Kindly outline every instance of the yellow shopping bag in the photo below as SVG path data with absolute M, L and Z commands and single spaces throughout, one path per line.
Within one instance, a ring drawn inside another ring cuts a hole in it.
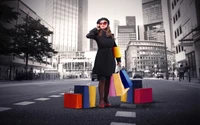
M 120 48 L 117 46 L 115 47 L 113 47 L 113 51 L 115 59 L 116 58 L 120 58 L 121 56 Z
M 121 96 L 121 102 L 127 102 L 127 91 L 125 94 Z
M 89 101 L 90 107 L 96 107 L 96 86 L 89 86 Z
M 119 73 L 114 73 L 113 76 L 115 89 L 116 91 L 116 96 L 121 96 L 125 94 L 129 89 L 130 88 L 126 88 L 126 90 L 123 85 L 121 80 L 120 75 Z

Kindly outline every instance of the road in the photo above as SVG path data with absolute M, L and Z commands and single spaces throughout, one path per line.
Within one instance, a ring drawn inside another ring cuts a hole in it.
M 153 88 L 153 103 L 145 104 L 128 104 L 120 102 L 120 97 L 110 97 L 110 101 L 112 105 L 112 107 L 102 109 L 97 107 L 88 109 L 78 109 L 80 110 L 64 108 L 63 103 L 63 93 L 66 93 L 73 89 L 74 85 L 96 85 L 97 87 L 98 82 L 92 82 L 88 79 L 71 79 L 67 80 L 41 81 L 27 82 L 5 83 L 0 84 L 0 125 L 200 125 L 200 84 L 195 84 L 183 82 L 171 81 L 164 80 L 158 79 L 143 79 L 143 87 L 149 87 Z M 98 93 L 97 95 L 97 101 L 98 99 Z

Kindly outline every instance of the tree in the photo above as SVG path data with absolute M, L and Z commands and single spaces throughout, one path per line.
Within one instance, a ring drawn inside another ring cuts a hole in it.
M 24 54 L 26 62 L 25 68 L 27 74 L 28 62 L 29 57 L 33 57 L 38 61 L 43 61 L 43 57 L 49 57 L 49 58 L 53 56 L 51 53 L 56 54 L 57 52 L 52 48 L 52 44 L 48 42 L 48 41 L 47 37 L 54 33 L 51 31 L 46 27 L 40 23 L 42 21 L 38 20 L 40 19 L 36 20 L 32 18 L 27 15 L 26 18 L 23 19 L 25 23 L 16 25 L 16 32 L 17 32 L 14 38 L 15 44 L 14 43 L 15 48 L 13 51 L 17 54 Z
M 6 27 L 5 25 L 11 25 L 11 22 L 17 19 L 19 14 L 19 13 L 14 11 L 13 8 L 12 8 L 8 6 L 3 4 L 1 0 L 0 7 L 0 54 L 7 55 L 9 55 L 13 53 L 12 50 L 13 47 L 11 39 L 11 34 L 13 34 L 13 30 Z

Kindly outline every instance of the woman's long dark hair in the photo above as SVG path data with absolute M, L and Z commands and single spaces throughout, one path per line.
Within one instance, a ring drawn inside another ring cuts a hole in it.
M 106 33 L 107 37 L 112 37 L 113 40 L 114 38 L 114 37 L 112 33 L 111 32 L 109 24 L 106 29 Z M 98 34 L 98 36 L 102 36 L 102 32 L 104 31 L 100 30 Z

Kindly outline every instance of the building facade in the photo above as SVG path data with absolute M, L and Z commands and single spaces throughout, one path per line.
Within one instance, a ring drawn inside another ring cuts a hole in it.
M 171 10 L 172 14 L 173 34 L 173 38 L 175 43 L 176 51 L 176 62 L 185 66 L 186 62 L 190 67 L 191 77 L 196 78 L 200 78 L 200 29 L 200 2 L 197 0 L 170 0 Z
M 127 21 L 126 19 L 127 25 L 123 26 L 118 26 L 118 37 L 117 35 L 118 46 L 120 47 L 121 51 L 121 55 L 122 55 L 121 59 L 122 63 L 122 66 L 126 67 L 125 52 L 126 49 L 128 44 L 131 40 L 135 40 L 137 39 L 136 34 L 136 23 L 134 26 L 133 23 L 134 21 L 135 24 L 135 17 L 126 17 Z M 133 21 L 132 23 L 131 21 L 132 21 Z
M 83 19 L 79 18 L 81 19 L 78 18 L 79 14 L 79 0 L 47 0 L 45 1 L 46 11 L 46 20 L 49 24 L 53 26 L 54 30 L 53 41 L 53 47 L 56 51 L 60 52 L 69 51 L 77 51 L 78 48 L 78 24 L 82 24 L 79 21 Z M 82 39 L 82 34 L 79 38 Z
M 24 54 L 20 54 L 22 55 L 14 56 L 6 56 L 0 55 L 0 80 L 15 80 L 16 76 L 20 73 L 26 72 L 25 71 L 25 59 Z M 15 20 L 10 24 L 4 25 L 8 28 L 14 28 L 14 26 L 19 24 L 23 24 L 25 23 L 23 19 L 27 17 L 35 19 L 39 19 L 41 20 L 41 24 L 45 25 L 50 31 L 53 31 L 53 29 L 51 25 L 50 25 L 41 18 L 30 8 L 24 3 L 20 0 L 8 0 L 10 1 L 5 1 L 1 4 L 5 4 L 15 9 L 13 10 L 17 12 L 21 15 L 19 15 L 17 20 Z M 33 57 L 29 57 L 28 64 L 28 71 L 35 72 L 39 70 L 42 71 L 47 68 L 51 68 L 51 62 L 52 60 L 48 58 L 44 59 L 46 60 L 42 62 L 35 61 Z M 52 43 L 53 41 L 53 37 L 52 35 L 47 38 L 49 43 Z
M 171 34 L 170 33 L 171 29 L 170 20 L 170 14 L 171 14 L 169 10 L 169 1 L 167 0 L 142 0 L 143 17 L 144 23 L 144 30 L 145 30 L 144 34 L 145 40 L 151 40 L 164 41 L 164 38 L 162 33 L 158 33 L 157 30 L 161 29 L 161 28 L 165 30 L 166 40 L 166 44 L 167 48 L 169 51 L 173 50 L 174 47 Z
M 132 73 L 140 72 L 141 73 L 144 75 L 145 73 L 148 77 L 149 74 L 150 76 L 154 73 L 159 72 L 163 72 L 163 74 L 166 70 L 165 58 L 165 50 L 164 43 L 162 42 L 145 40 L 141 41 L 136 40 L 134 41 L 130 41 L 127 48 L 125 52 L 126 56 L 126 58 L 127 72 Z M 167 56 L 168 64 L 168 69 L 172 69 L 172 64 L 174 60 L 174 55 L 172 52 L 168 51 L 167 53 L 168 57 Z
M 80 51 L 87 51 L 89 50 L 88 45 L 87 38 L 84 36 L 87 34 L 88 24 L 87 26 L 88 22 L 88 0 L 78 0 L 78 7 L 79 5 L 78 10 L 78 44 L 77 48 L 78 46 L 77 50 Z

